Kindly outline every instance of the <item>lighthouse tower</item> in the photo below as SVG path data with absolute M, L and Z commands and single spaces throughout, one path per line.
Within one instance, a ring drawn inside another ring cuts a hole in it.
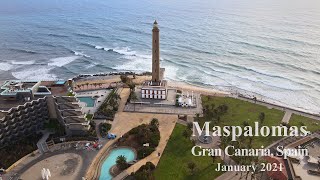
M 158 25 L 156 20 L 153 25 L 152 34 L 152 85 L 159 85 L 160 81 L 160 56 L 159 39 L 159 30 Z
M 166 81 L 162 79 L 164 72 L 164 68 L 160 68 L 160 57 L 159 36 L 159 29 L 157 21 L 154 21 L 153 25 L 152 34 L 152 76 L 151 81 L 146 81 L 143 85 L 141 89 L 141 98 L 144 99 L 155 99 L 164 100 L 167 98 L 167 94 Z

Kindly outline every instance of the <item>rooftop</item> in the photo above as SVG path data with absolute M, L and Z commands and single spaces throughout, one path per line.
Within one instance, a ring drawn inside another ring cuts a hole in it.
M 38 99 L 49 95 L 62 96 L 66 95 L 68 91 L 68 87 L 66 86 L 65 85 L 65 81 L 29 81 L 13 80 L 9 80 L 4 82 L 3 83 L 0 87 L 0 111 L 7 111 L 14 107 L 25 104 L 26 102 Z
M 12 95 L 16 95 L 18 93 L 30 92 L 36 88 L 36 85 L 40 82 L 36 81 L 28 81 L 12 80 L 8 80 L 10 81 L 5 81 L 3 85 L 1 87 L 1 96 Z
M 167 81 L 165 80 L 161 80 L 163 81 L 159 81 L 158 84 L 154 84 L 154 82 L 150 81 L 145 81 L 142 86 L 142 88 L 146 88 L 150 89 L 154 88 L 155 89 L 163 88 L 165 89 L 167 85 Z
M 51 91 L 52 95 L 57 96 L 64 96 L 66 95 L 68 91 L 68 87 L 64 85 L 65 83 L 65 81 L 42 81 L 40 85 L 43 86 L 45 86 Z

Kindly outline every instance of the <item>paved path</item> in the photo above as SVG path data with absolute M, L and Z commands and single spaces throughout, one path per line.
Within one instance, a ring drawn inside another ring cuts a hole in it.
M 118 111 L 119 112 L 123 112 L 126 104 L 127 102 L 127 100 L 130 94 L 130 89 L 128 88 L 119 88 L 118 91 L 119 94 L 121 99 L 119 104 Z
M 286 110 L 285 113 L 284 118 L 283 116 L 282 122 L 288 124 L 292 114 L 292 111 L 290 110 Z
M 152 113 L 171 114 L 176 114 L 183 115 L 181 114 L 188 115 L 194 115 L 198 113 L 200 114 L 202 113 L 202 109 L 200 108 L 188 108 L 172 106 L 171 105 L 165 106 L 167 105 L 159 106 L 154 106 L 137 104 L 136 103 L 135 108 L 133 104 L 129 104 L 129 103 L 125 106 L 125 110 L 123 111 L 130 112 L 135 112 L 148 113 Z

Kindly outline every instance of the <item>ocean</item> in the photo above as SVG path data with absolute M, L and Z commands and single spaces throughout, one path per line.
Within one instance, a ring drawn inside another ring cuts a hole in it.
M 251 95 L 255 95 L 268 101 L 316 113 L 320 113 L 320 0 L 241 0 L 187 0 L 64 0 L 0 0 L 0 80 L 13 79 L 45 80 L 54 79 L 65 79 L 81 74 L 104 73 L 118 71 L 135 71 L 139 72 L 151 70 L 151 31 L 154 20 L 158 21 L 160 32 L 161 66 L 166 68 L 165 79 L 173 80 L 201 86 Z

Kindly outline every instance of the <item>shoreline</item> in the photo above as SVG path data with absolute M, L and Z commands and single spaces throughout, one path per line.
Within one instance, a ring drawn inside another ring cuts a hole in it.
M 236 88 L 230 89 L 229 91 L 225 90 L 220 90 L 216 88 L 212 87 L 198 85 L 190 83 L 172 80 L 166 80 L 168 88 L 175 88 L 179 90 L 183 90 L 188 91 L 191 93 L 192 91 L 203 95 L 215 96 L 224 97 L 231 97 L 239 99 L 253 100 L 254 97 L 256 97 L 258 102 L 268 105 L 274 106 L 279 109 L 296 111 L 300 114 L 306 114 L 318 117 L 320 117 L 320 113 L 318 113 L 305 109 L 291 106 L 281 102 L 276 101 L 271 98 L 266 97 L 256 93 Z M 106 79 L 106 82 L 115 81 L 119 80 L 121 74 L 125 75 L 125 74 L 132 78 L 134 73 L 136 75 L 136 79 L 133 79 L 133 82 L 139 84 L 146 80 L 150 80 L 152 75 L 147 75 L 142 73 L 124 72 L 117 72 L 119 73 L 101 74 L 92 74 L 91 76 L 85 77 L 86 81 L 94 81 L 94 79 Z M 75 77 L 82 76 L 79 75 Z
M 317 112 L 299 107 L 290 106 L 286 103 L 278 101 L 268 97 L 249 91 L 235 87 L 231 87 L 230 89 L 226 90 L 221 90 L 215 87 L 200 85 L 181 81 L 171 80 L 166 80 L 168 88 L 175 88 L 179 90 L 183 90 L 187 91 L 191 93 L 192 91 L 203 95 L 215 96 L 226 97 L 231 97 L 240 99 L 243 98 L 247 100 L 252 100 L 255 96 L 257 99 L 257 101 L 270 105 L 276 106 L 280 108 L 287 109 L 300 112 L 301 113 L 309 114 L 315 116 L 320 117 L 320 112 Z M 146 80 L 150 80 L 152 76 L 147 73 L 149 72 L 143 72 L 137 73 L 130 71 L 122 71 L 120 72 L 99 73 L 95 74 L 80 74 L 69 78 L 65 78 L 65 80 L 70 79 L 74 80 L 77 86 L 89 82 L 89 84 L 94 83 L 99 83 L 106 84 L 114 82 L 121 82 L 120 75 L 126 75 L 132 78 L 134 73 L 136 75 L 136 79 L 133 79 L 133 83 L 140 84 Z M 0 82 L 5 82 L 5 80 L 0 80 Z

